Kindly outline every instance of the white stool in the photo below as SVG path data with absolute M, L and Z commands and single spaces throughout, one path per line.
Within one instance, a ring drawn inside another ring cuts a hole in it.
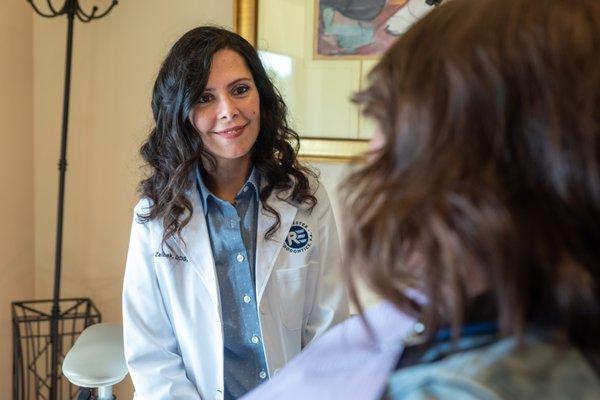
M 90 326 L 83 331 L 67 354 L 62 365 L 63 375 L 73 384 L 80 387 L 97 389 L 97 400 L 113 400 L 112 386 L 120 382 L 126 377 L 128 372 L 124 356 L 122 327 L 118 324 L 106 323 L 101 323 Z

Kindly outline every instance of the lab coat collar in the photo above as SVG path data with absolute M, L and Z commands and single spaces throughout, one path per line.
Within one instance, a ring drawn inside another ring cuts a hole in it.
M 297 207 L 288 201 L 291 191 L 273 191 L 266 202 L 280 214 L 280 225 L 270 238 L 265 238 L 266 233 L 276 220 L 274 216 L 268 213 L 264 208 L 262 202 L 259 202 L 258 227 L 257 228 L 255 267 L 256 273 L 256 282 L 257 300 L 259 305 L 270 275 L 274 267 L 277 258 L 297 213 Z
M 197 184 L 193 184 L 187 192 L 187 196 L 192 206 L 193 211 L 190 221 L 183 228 L 181 232 L 181 237 L 175 235 L 169 239 L 187 256 L 188 262 L 184 267 L 190 266 L 197 272 L 208 291 L 213 302 L 217 306 L 220 316 L 221 312 L 217 278 L 216 277 L 215 264 L 204 211 Z

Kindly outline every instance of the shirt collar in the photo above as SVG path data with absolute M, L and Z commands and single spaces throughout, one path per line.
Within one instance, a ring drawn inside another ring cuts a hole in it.
M 205 217 L 208 212 L 208 200 L 209 196 L 216 197 L 206 186 L 202 177 L 200 165 L 196 169 L 196 179 Z M 260 174 L 257 169 L 253 167 L 249 177 L 245 184 L 242 187 L 236 198 L 239 196 L 244 187 L 248 187 L 253 189 L 253 196 L 255 200 L 259 199 L 260 178 Z
M 255 197 L 255 199 L 259 199 L 260 187 L 260 175 L 258 171 L 255 167 L 253 167 L 250 175 L 245 185 L 249 185 L 249 187 L 253 188 L 253 193 Z

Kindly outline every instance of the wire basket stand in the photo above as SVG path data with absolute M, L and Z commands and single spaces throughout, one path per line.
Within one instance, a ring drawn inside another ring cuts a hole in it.
M 33 300 L 12 303 L 13 339 L 13 400 L 46 400 L 50 398 L 51 392 L 53 341 L 51 340 L 52 300 Z M 67 352 L 73 345 L 80 333 L 89 326 L 101 322 L 101 314 L 89 298 L 69 298 L 60 300 L 60 307 L 61 311 L 58 323 L 58 333 L 57 350 L 60 366 Z M 62 373 L 58 373 L 56 390 L 58 399 L 76 399 L 79 388 L 71 384 L 63 377 Z

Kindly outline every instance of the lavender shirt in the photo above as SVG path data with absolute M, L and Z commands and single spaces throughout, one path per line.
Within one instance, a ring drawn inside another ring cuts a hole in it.
M 402 350 L 402 339 L 413 332 L 415 320 L 399 311 L 391 304 L 384 302 L 366 311 L 365 316 L 372 327 L 375 335 L 375 341 L 370 337 L 361 319 L 356 315 L 333 328 L 310 345 L 269 381 L 261 385 L 242 398 L 246 400 L 255 400 L 284 399 L 288 400 L 323 399 L 359 399 L 363 400 L 380 399 L 385 390 L 390 373 L 394 368 Z

